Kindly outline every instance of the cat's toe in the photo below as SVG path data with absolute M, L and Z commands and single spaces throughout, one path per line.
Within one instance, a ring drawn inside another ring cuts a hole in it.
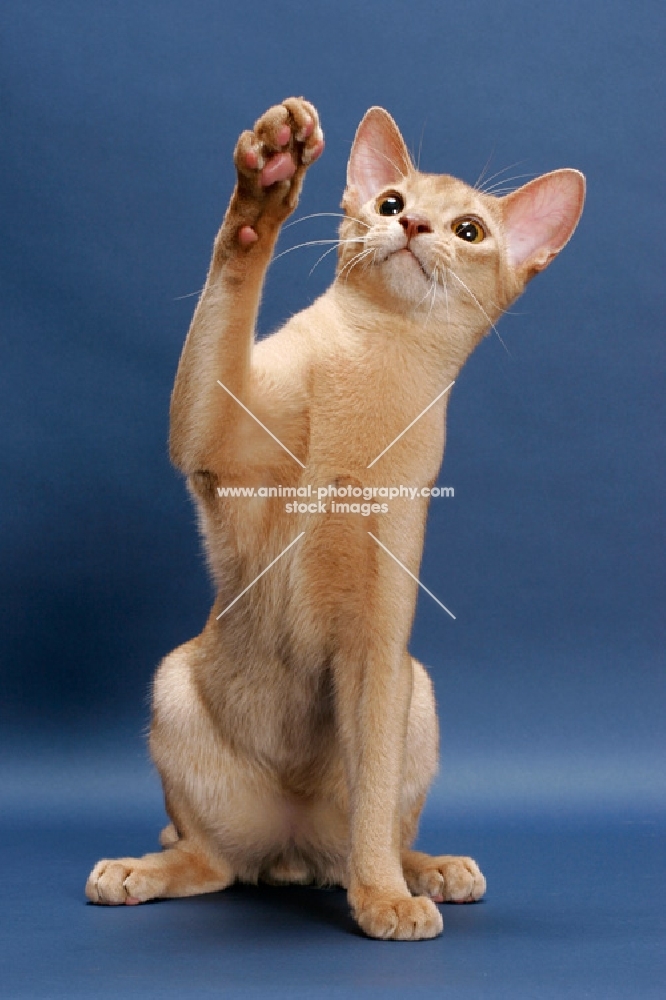
M 441 857 L 435 859 L 437 872 L 442 876 L 442 901 L 455 903 L 476 902 L 484 896 L 486 889 L 486 880 L 475 861 L 468 857 Z
M 320 156 L 324 148 L 324 138 L 317 110 L 311 103 L 301 98 L 287 98 L 282 105 L 288 110 L 290 117 L 290 125 L 296 141 L 299 145 L 298 152 L 302 163 L 307 166 Z
M 363 931 L 370 937 L 387 940 L 420 940 L 436 937 L 442 932 L 443 924 L 441 915 L 430 899 L 385 895 L 381 892 L 365 889 L 360 898 L 353 900 L 352 907 L 355 918 Z
M 276 153 L 293 143 L 312 150 L 324 140 L 316 108 L 309 102 L 302 98 L 291 97 L 284 100 L 281 104 L 273 106 L 259 118 L 253 129 L 257 139 L 268 153 Z
M 324 139 L 317 112 L 313 105 L 301 98 L 288 98 L 283 102 L 270 108 L 256 122 L 253 130 L 242 133 L 236 148 L 235 161 L 240 175 L 248 178 L 255 178 L 263 189 L 281 181 L 290 180 L 299 169 L 306 167 L 321 155 L 324 147 Z
M 128 896 L 124 883 L 129 871 L 128 866 L 120 861 L 103 859 L 95 865 L 86 883 L 85 893 L 90 902 L 106 905 L 123 905 L 127 902 Z
M 121 858 L 112 860 L 104 859 L 98 862 L 93 869 L 86 883 L 85 894 L 91 902 L 104 905 L 135 905 L 159 895 L 163 885 L 159 873 L 142 864 L 141 859 L 129 858 Z
M 261 143 L 253 131 L 247 130 L 239 136 L 234 155 L 234 160 L 239 176 L 251 181 L 256 179 L 266 165 L 266 155 Z
M 486 880 L 479 867 L 473 859 L 468 857 L 451 858 L 448 864 L 443 869 L 446 891 L 445 900 L 455 902 L 476 902 L 484 896 L 486 891 Z
M 411 892 L 417 895 L 428 896 L 436 902 L 454 902 L 459 903 L 476 902 L 484 896 L 486 889 L 486 880 L 475 861 L 470 857 L 447 856 L 431 857 L 427 855 L 413 854 L 404 868 L 405 877 Z

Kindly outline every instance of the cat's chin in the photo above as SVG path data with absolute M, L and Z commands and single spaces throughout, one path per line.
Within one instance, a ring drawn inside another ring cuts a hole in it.
M 393 295 L 404 302 L 413 304 L 423 300 L 432 281 L 432 277 L 426 271 L 419 259 L 406 247 L 391 253 L 381 264 L 384 281 Z

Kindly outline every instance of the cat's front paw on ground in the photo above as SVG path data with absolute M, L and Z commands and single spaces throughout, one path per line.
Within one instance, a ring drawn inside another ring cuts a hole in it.
M 434 938 L 442 932 L 443 926 L 442 916 L 429 898 L 398 895 L 388 895 L 377 890 L 366 888 L 354 894 L 352 905 L 353 914 L 361 929 L 370 937 L 379 939 L 406 940 L 417 940 Z
M 486 889 L 486 880 L 475 861 L 470 857 L 447 856 L 433 857 L 413 851 L 403 865 L 404 875 L 410 891 L 419 896 L 426 896 L 437 902 L 450 902 L 461 903 L 476 902 L 484 896 Z
M 241 245 L 249 245 L 258 238 L 255 225 L 263 214 L 267 214 L 279 224 L 296 206 L 305 169 L 321 155 L 324 147 L 324 140 L 318 114 L 314 106 L 302 98 L 288 98 L 280 104 L 272 107 L 257 120 L 253 130 L 242 133 L 235 149 L 234 160 L 238 175 L 239 192 L 246 208 L 251 209 L 247 224 L 239 229 L 238 237 Z

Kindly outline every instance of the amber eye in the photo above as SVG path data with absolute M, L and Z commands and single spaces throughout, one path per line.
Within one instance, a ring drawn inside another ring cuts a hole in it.
M 383 198 L 378 205 L 379 214 L 385 216 L 393 216 L 399 214 L 405 207 L 403 198 L 398 194 L 392 194 Z
M 461 219 L 456 221 L 452 224 L 452 228 L 456 236 L 465 241 L 471 243 L 479 243 L 484 239 L 486 235 L 482 226 L 477 220 L 471 219 Z

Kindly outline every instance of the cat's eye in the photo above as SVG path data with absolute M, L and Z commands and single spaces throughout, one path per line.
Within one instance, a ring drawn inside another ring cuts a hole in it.
M 456 236 L 465 241 L 471 243 L 479 243 L 484 239 L 486 234 L 480 222 L 477 219 L 467 218 L 457 220 L 452 224 L 452 228 Z
M 379 214 L 385 216 L 393 216 L 398 214 L 404 209 L 405 205 L 403 198 L 398 194 L 392 194 L 382 198 L 379 203 L 378 208 Z

